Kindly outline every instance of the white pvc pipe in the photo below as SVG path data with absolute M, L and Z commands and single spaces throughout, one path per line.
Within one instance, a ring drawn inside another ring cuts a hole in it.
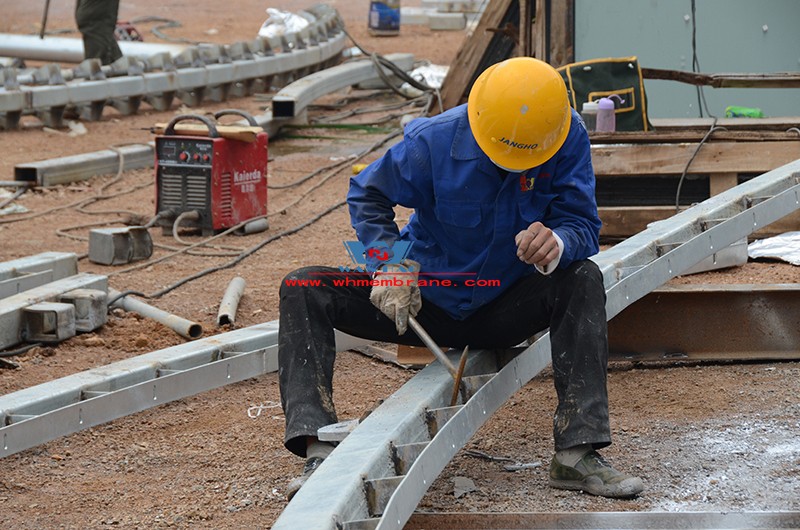
M 15 57 L 31 60 L 78 63 L 84 61 L 84 51 L 82 39 L 76 38 L 54 37 L 46 37 L 42 40 L 37 36 L 0 33 L 0 56 Z M 174 56 L 179 54 L 189 46 L 185 45 L 164 44 L 129 41 L 118 42 L 123 55 L 146 59 L 156 54 L 166 52 Z

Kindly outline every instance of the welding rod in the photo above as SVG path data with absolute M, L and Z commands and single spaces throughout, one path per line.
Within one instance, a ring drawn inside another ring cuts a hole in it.
M 413 316 L 409 315 L 408 322 L 410 326 L 423 342 L 431 351 L 434 355 L 447 369 L 455 380 L 458 376 L 458 371 L 450 360 Z

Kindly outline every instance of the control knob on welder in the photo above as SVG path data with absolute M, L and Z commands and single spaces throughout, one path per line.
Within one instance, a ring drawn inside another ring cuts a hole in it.
M 193 161 L 198 162 L 200 159 L 200 155 L 199 153 L 195 153 L 192 157 Z
M 182 151 L 179 155 L 179 160 L 182 161 L 187 161 L 189 158 L 189 153 L 185 151 Z

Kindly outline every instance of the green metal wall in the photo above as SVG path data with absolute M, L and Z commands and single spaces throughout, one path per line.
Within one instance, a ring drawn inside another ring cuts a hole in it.
M 763 73 L 800 71 L 800 0 L 696 0 L 696 49 L 701 73 Z M 692 25 L 690 0 L 575 0 L 575 61 L 604 57 L 638 56 L 640 64 L 645 67 L 692 71 Z M 703 90 L 710 114 L 723 118 L 726 105 L 736 105 L 761 108 L 766 116 L 800 116 L 800 89 L 717 89 L 706 86 Z M 650 116 L 659 118 L 700 117 L 697 92 L 693 86 L 672 81 L 647 80 L 645 84 Z

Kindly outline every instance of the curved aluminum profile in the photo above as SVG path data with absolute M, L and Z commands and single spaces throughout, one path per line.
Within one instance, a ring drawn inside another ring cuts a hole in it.
M 429 487 L 448 462 L 503 402 L 549 363 L 549 334 L 545 334 L 487 381 L 460 407 L 443 408 L 442 391 L 450 385 L 450 376 L 439 363 L 435 362 L 416 376 L 378 408 L 337 447 L 291 501 L 273 526 L 273 530 L 301 528 L 318 529 L 373 530 L 402 529 Z M 611 318 L 650 291 L 721 249 L 800 208 L 800 164 L 799 160 L 762 175 L 659 223 L 593 258 L 602 271 L 607 294 L 607 317 Z M 470 362 L 486 361 L 487 351 L 481 351 Z M 397 449 L 415 441 L 416 448 L 406 452 Z M 425 417 L 436 418 L 435 427 Z M 411 404 L 405 401 L 411 395 L 415 396 Z
M 50 126 L 60 122 L 64 107 L 103 106 L 106 101 L 131 101 L 128 105 L 118 104 L 128 112 L 135 112 L 140 98 L 153 98 L 154 104 L 168 107 L 173 94 L 190 106 L 201 101 L 205 91 L 215 89 L 216 98 L 225 99 L 229 90 L 237 85 L 250 86 L 253 81 L 261 79 L 273 80 L 279 84 L 326 67 L 339 58 L 348 38 L 341 30 L 341 22 L 337 12 L 328 6 L 320 5 L 308 10 L 318 19 L 311 26 L 295 34 L 288 34 L 278 39 L 261 39 L 248 43 L 239 43 L 229 46 L 219 53 L 215 63 L 206 64 L 203 60 L 203 48 L 188 48 L 173 60 L 162 61 L 164 71 L 153 71 L 97 80 L 74 80 L 64 83 L 60 79 L 56 84 L 43 86 L 20 86 L 12 88 L 0 88 L 0 127 L 13 128 L 17 126 L 21 114 L 36 113 L 43 115 Z
M 374 61 L 366 60 L 351 62 L 333 67 L 307 76 L 291 83 L 279 91 L 272 100 L 272 112 L 273 118 L 292 118 L 298 115 L 313 101 L 322 96 L 355 84 L 366 78 L 377 74 L 377 69 Z M 385 57 L 407 72 L 413 68 L 414 58 L 413 54 L 397 53 Z M 392 72 L 386 68 L 380 67 L 389 76 Z

